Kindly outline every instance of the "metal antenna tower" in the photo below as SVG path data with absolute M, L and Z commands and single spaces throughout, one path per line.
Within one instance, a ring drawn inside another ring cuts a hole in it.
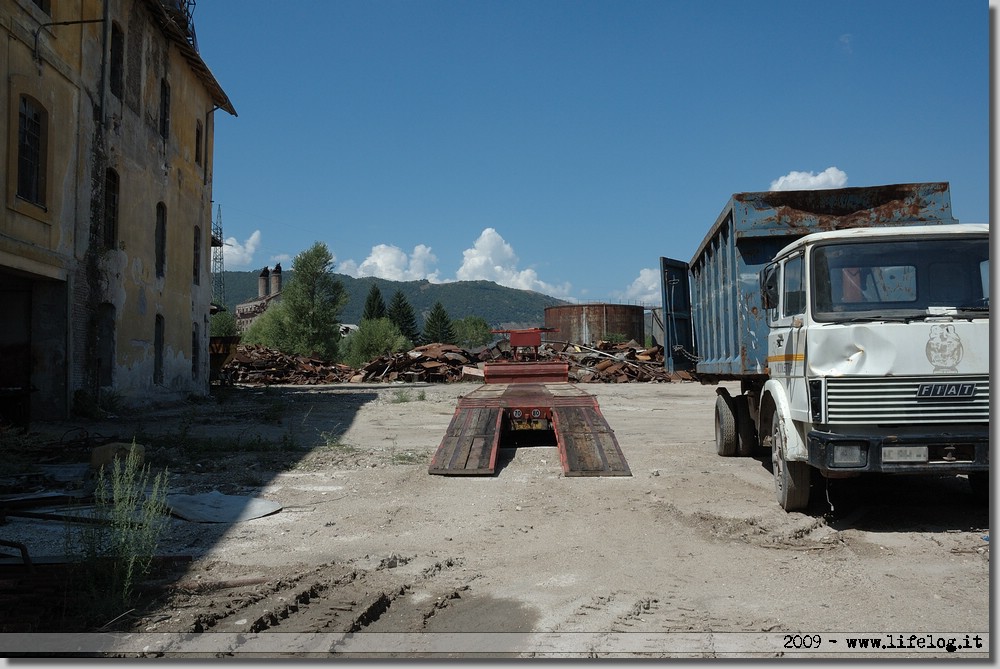
M 222 223 L 221 205 L 217 205 L 217 214 L 212 226 L 212 259 L 213 293 L 212 302 L 225 309 L 224 261 L 224 241 Z

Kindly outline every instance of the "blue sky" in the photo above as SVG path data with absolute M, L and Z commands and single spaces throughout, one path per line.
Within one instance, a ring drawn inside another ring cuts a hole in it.
M 949 181 L 954 215 L 963 222 L 989 222 L 989 4 L 984 0 L 688 0 L 281 0 L 198 0 L 193 16 L 202 56 L 233 102 L 239 117 L 215 113 L 214 199 L 222 215 L 226 270 L 260 269 L 280 261 L 287 270 L 295 255 L 322 240 L 334 255 L 334 272 L 399 280 L 490 280 L 579 302 L 659 303 L 658 257 L 689 259 L 733 192 Z

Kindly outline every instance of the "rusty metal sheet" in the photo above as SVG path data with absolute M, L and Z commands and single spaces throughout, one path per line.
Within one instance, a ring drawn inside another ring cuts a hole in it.
M 553 409 L 552 414 L 562 464 L 565 476 L 631 476 L 630 469 L 623 455 L 614 433 L 596 405 L 592 406 L 562 407 Z
M 500 437 L 500 426 L 502 418 L 502 409 L 498 407 L 475 406 L 463 405 L 461 401 L 452 418 L 445 436 L 434 455 L 428 470 L 430 474 L 459 475 L 489 475 L 494 472 Z
M 569 363 L 562 361 L 552 361 L 550 362 L 510 362 L 488 363 L 484 366 L 484 376 L 486 384 L 517 383 L 555 383 L 568 381 Z

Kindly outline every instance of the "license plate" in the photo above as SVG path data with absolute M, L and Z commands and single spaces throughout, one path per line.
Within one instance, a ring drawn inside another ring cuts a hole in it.
M 882 448 L 882 462 L 887 463 L 928 462 L 928 446 L 887 446 Z

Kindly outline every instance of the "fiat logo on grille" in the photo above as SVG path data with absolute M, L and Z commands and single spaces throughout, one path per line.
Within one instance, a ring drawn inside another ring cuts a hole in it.
M 923 383 L 918 386 L 917 393 L 917 398 L 922 399 L 939 399 L 962 398 L 971 397 L 975 395 L 976 387 L 975 383 L 965 383 L 953 382 L 951 383 Z

